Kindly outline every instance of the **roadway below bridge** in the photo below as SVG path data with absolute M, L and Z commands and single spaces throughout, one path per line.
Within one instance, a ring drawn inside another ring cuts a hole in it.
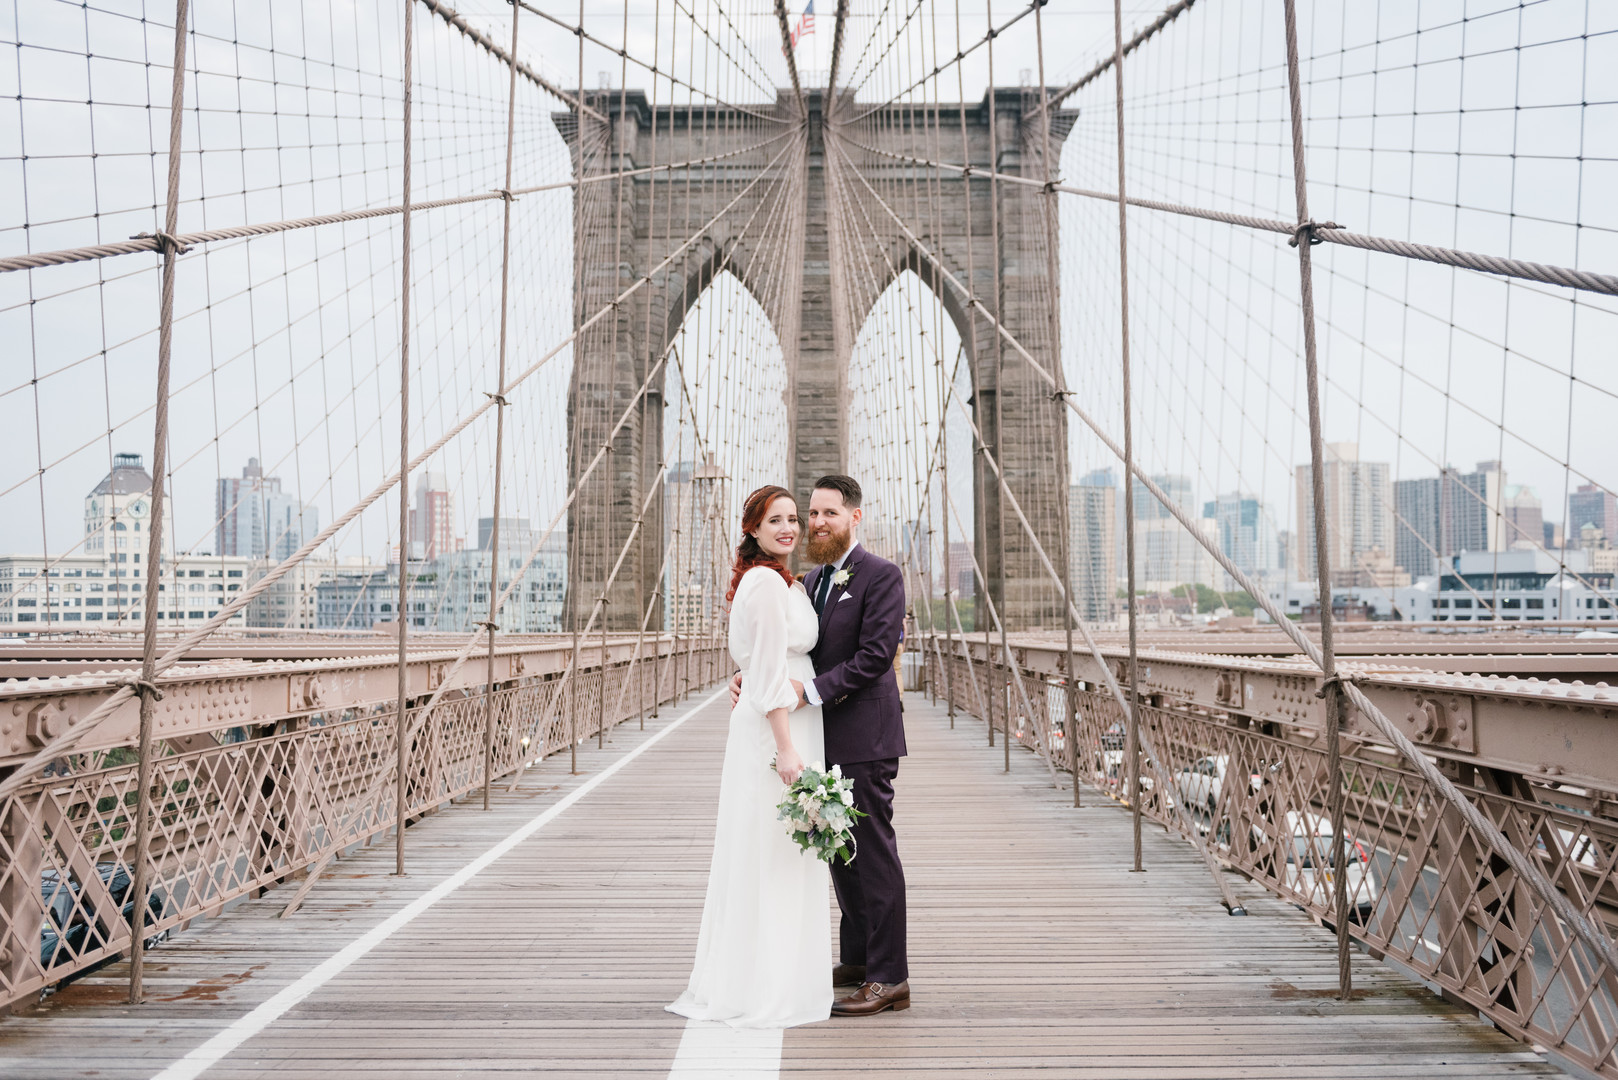
M 561 757 L 545 760 L 483 813 L 474 801 L 430 815 L 407 831 L 409 874 L 393 877 L 392 843 L 380 842 L 331 866 L 294 916 L 281 919 L 287 888 L 244 902 L 175 936 L 148 956 L 146 1005 L 125 1005 L 126 967 L 107 966 L 0 1021 L 0 1075 L 30 1078 L 468 1077 L 489 1076 L 716 1078 L 981 1075 L 999 1077 L 1484 1077 L 1562 1074 L 1529 1049 L 1386 967 L 1356 953 L 1354 999 L 1337 1001 L 1334 939 L 1289 905 L 1233 874 L 1230 884 L 1251 915 L 1231 919 L 1193 849 L 1148 824 L 1144 874 L 1131 874 L 1129 814 L 1092 791 L 1077 810 L 1034 755 L 1019 750 L 1007 775 L 979 723 L 962 716 L 952 730 L 941 707 L 907 694 L 910 753 L 898 776 L 897 827 L 908 877 L 914 1009 L 763 1034 L 689 1023 L 661 1009 L 683 988 L 697 939 L 728 709 L 707 692 L 647 723 L 616 728 L 604 751 L 585 744 L 576 777 Z

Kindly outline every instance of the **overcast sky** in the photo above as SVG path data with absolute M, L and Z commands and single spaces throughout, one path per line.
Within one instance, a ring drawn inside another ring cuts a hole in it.
M 1618 255 L 1618 6 L 1562 0 L 1531 4 L 1363 4 L 1302 4 L 1312 214 L 1358 231 L 1614 272 Z M 1618 489 L 1611 424 L 1618 393 L 1618 317 L 1612 300 L 1328 246 L 1315 250 L 1327 434 L 1411 477 L 1500 457 L 1513 482 L 1532 484 L 1558 521 L 1566 489 L 1590 482 Z M 397 463 L 399 221 L 388 218 L 212 246 L 181 260 L 173 383 L 176 528 L 181 548 L 212 550 L 213 483 L 256 455 L 331 521 Z M 199 5 L 192 39 L 181 230 L 391 204 L 400 193 L 398 3 Z M 1295 253 L 1279 238 L 1145 210 L 1130 213 L 1137 445 L 1149 468 L 1192 474 L 1197 501 L 1226 490 L 1258 491 L 1290 528 L 1294 467 L 1305 460 Z M 125 238 L 159 222 L 172 35 L 158 20 L 47 0 L 1 15 L 0 97 L 23 100 L 0 111 L 0 248 L 5 254 Z M 61 551 L 81 538 L 82 500 L 118 450 L 150 454 L 157 273 L 152 255 L 0 276 L 0 551 Z M 1130 193 L 1281 218 L 1294 218 L 1279 1 L 1204 0 L 1125 64 Z M 490 202 L 420 214 L 415 232 L 412 442 L 418 448 L 482 402 L 495 383 L 500 206 Z M 416 199 L 486 192 L 502 183 L 505 82 L 500 67 L 418 6 Z M 1114 434 L 1119 426 L 1116 210 L 1110 203 L 1061 197 L 1064 360 L 1070 385 Z M 627 9 L 630 52 L 727 101 L 761 102 L 787 80 L 772 8 L 760 2 L 695 9 L 738 62 L 692 47 L 690 23 L 656 0 L 637 0 Z M 844 72 L 870 101 L 888 97 L 957 47 L 1011 17 L 1014 5 L 918 8 L 910 35 L 893 36 L 912 5 L 855 5 Z M 511 370 L 543 359 L 568 332 L 571 235 L 567 192 L 532 195 L 515 206 Z M 564 497 L 566 349 L 523 384 L 513 410 L 507 505 L 543 523 Z M 1117 186 L 1111 76 L 1068 101 L 1080 114 L 1061 158 L 1066 182 L 1107 191 Z M 1111 50 L 1111 9 L 1091 0 L 1045 7 L 1046 83 L 1065 84 Z M 521 82 L 516 184 L 556 183 L 570 175 L 567 151 L 549 119 L 559 102 Z M 465 533 L 489 510 L 492 431 L 478 423 L 431 464 L 457 488 Z M 525 15 L 520 53 L 560 86 L 578 83 L 578 38 Z M 995 41 L 996 82 L 1031 82 L 1038 60 L 1031 17 Z M 340 538 L 341 553 L 381 556 L 397 530 L 386 498 Z M 991 58 L 979 49 L 938 90 L 942 100 L 981 98 Z M 829 66 L 833 2 L 796 53 L 806 77 Z M 624 37 L 625 7 L 588 0 L 586 27 L 612 45 Z M 587 44 L 585 85 L 623 86 L 622 60 Z M 502 42 L 510 35 L 507 4 L 474 0 L 465 13 Z M 1074 427 L 1075 472 L 1109 463 L 1097 443 Z M 650 75 L 630 64 L 626 85 L 654 92 Z M 1126 36 L 1157 8 L 1129 5 Z M 893 355 L 920 357 L 919 337 Z

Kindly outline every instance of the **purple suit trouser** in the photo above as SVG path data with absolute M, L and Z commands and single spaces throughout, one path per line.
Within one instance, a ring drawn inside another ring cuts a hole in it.
M 893 985 L 908 979 L 907 957 L 905 883 L 892 821 L 893 782 L 899 768 L 897 758 L 841 765 L 843 773 L 853 779 L 855 807 L 869 816 L 859 820 L 854 829 L 856 856 L 850 864 L 832 860 L 831 875 L 841 911 L 839 931 L 840 963 L 865 966 L 867 981 Z

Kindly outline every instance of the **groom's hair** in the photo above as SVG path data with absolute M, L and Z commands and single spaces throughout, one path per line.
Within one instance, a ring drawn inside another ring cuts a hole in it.
M 861 507 L 862 491 L 858 482 L 851 477 L 843 474 L 828 474 L 815 481 L 814 488 L 832 490 L 839 493 L 845 505 L 851 509 Z

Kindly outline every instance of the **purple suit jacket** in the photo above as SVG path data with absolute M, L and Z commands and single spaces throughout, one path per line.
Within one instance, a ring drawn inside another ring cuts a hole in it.
M 900 567 L 855 545 L 844 566 L 851 574 L 845 586 L 832 585 L 820 618 L 819 640 L 810 655 L 816 671 L 815 688 L 822 698 L 826 758 L 829 765 L 896 759 L 906 755 L 901 700 L 893 665 L 902 634 L 905 606 L 904 578 Z M 807 574 L 804 585 L 812 598 L 827 567 L 819 567 Z

